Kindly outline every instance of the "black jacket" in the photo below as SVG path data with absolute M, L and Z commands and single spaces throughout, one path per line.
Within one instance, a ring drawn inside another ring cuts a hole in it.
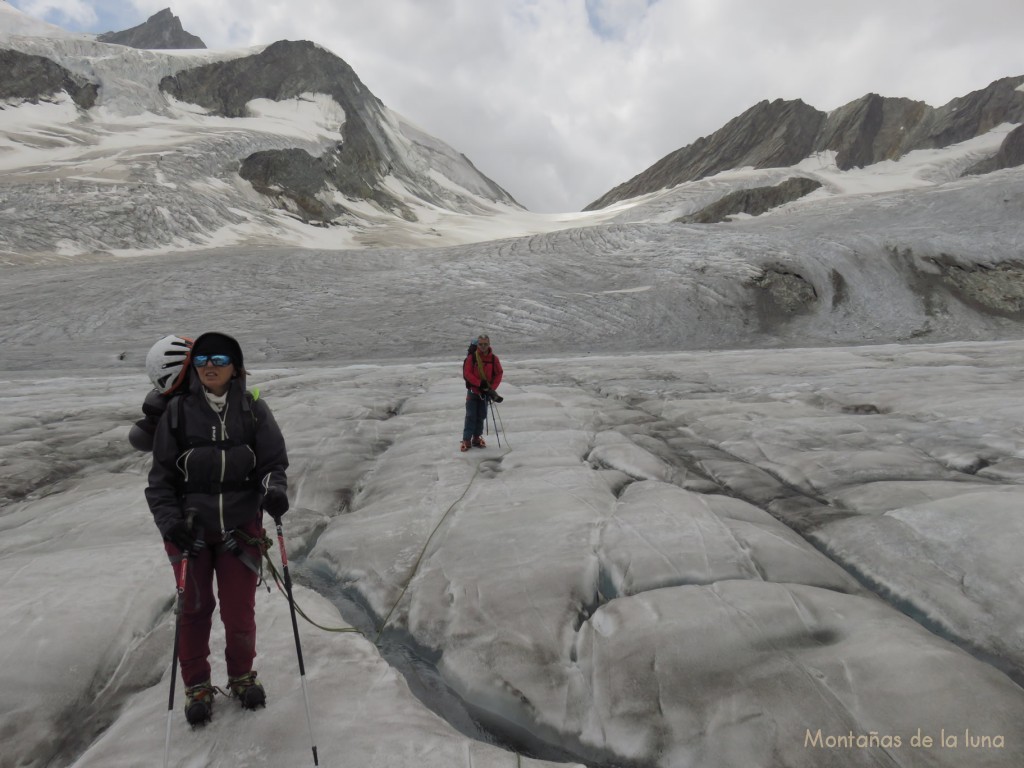
M 153 447 L 153 462 L 145 495 L 158 528 L 164 537 L 175 522 L 185 518 L 186 511 L 195 510 L 197 523 L 212 536 L 261 519 L 261 502 L 266 489 L 272 485 L 287 490 L 286 470 L 288 462 L 284 438 L 269 408 L 262 399 L 254 398 L 246 392 L 244 375 L 231 381 L 223 421 L 207 400 L 204 389 L 194 370 L 190 370 L 186 392 L 172 398 L 157 427 Z M 246 435 L 252 435 L 251 445 L 246 442 Z

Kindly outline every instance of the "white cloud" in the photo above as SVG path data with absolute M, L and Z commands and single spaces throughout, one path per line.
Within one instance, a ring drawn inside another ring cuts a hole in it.
M 1018 36 L 1024 27 L 1024 3 L 1014 0 L 863 0 L 857 4 L 796 0 L 442 0 L 429 3 L 407 0 L 308 1 L 300 5 L 278 0 L 176 0 L 171 7 L 186 29 L 213 47 L 240 47 L 286 39 L 313 39 L 346 60 L 370 89 L 388 105 L 468 156 L 479 168 L 533 210 L 577 210 L 672 151 L 710 133 L 761 99 L 796 98 L 827 111 L 870 92 L 918 99 L 937 106 L 999 78 L 1024 73 Z M 58 8 L 84 18 L 89 7 L 109 13 L 108 0 L 15 0 L 22 9 Z M 133 26 L 168 5 L 168 0 L 130 0 L 136 16 L 121 27 Z M 123 15 L 130 5 L 118 3 Z
M 94 8 L 95 3 L 84 0 L 20 0 L 11 4 L 26 14 L 58 24 L 62 23 L 83 27 L 89 27 L 95 24 L 98 18 Z

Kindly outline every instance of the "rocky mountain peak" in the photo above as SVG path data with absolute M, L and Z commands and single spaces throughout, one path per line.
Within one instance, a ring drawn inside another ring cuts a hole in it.
M 185 31 L 179 18 L 173 14 L 169 7 L 153 15 L 144 23 L 132 28 L 118 32 L 108 32 L 97 36 L 98 41 L 142 49 L 198 49 L 207 47 L 200 38 Z
M 408 221 L 416 218 L 408 206 L 386 183 L 388 176 L 400 182 L 416 198 L 437 206 L 459 209 L 472 204 L 469 197 L 433 180 L 433 174 L 445 175 L 475 197 L 519 207 L 509 194 L 477 171 L 464 157 L 401 121 L 374 96 L 344 60 L 310 41 L 277 41 L 258 54 L 183 70 L 162 80 L 159 88 L 178 100 L 202 106 L 212 114 L 235 118 L 246 116 L 248 102 L 257 99 L 284 101 L 312 93 L 328 95 L 344 110 L 344 123 L 340 126 L 342 141 L 317 157 L 300 148 L 265 150 L 244 158 L 238 172 L 259 191 L 279 199 L 282 205 L 306 220 L 332 220 L 345 213 L 344 208 L 328 199 L 335 190 L 354 200 L 368 200 Z
M 596 210 L 616 202 L 687 181 L 703 178 L 727 169 L 746 166 L 758 168 L 793 165 L 810 153 L 817 135 L 825 120 L 825 114 L 799 100 L 790 101 L 777 99 L 771 102 L 764 100 L 751 107 L 710 136 L 700 138 L 691 145 L 677 150 L 629 181 L 616 187 L 584 210 Z
M 942 148 L 984 134 L 1002 123 L 1024 123 L 1024 76 L 1003 78 L 938 108 L 906 98 L 884 97 L 872 92 L 827 114 L 799 101 L 762 101 L 733 119 L 716 132 L 670 154 L 630 180 L 616 187 L 584 209 L 597 210 L 613 203 L 741 167 L 767 168 L 792 166 L 816 152 L 835 151 L 837 168 L 848 170 L 898 158 L 915 149 Z M 1014 144 L 1000 154 L 1000 167 L 1013 160 L 1017 151 Z

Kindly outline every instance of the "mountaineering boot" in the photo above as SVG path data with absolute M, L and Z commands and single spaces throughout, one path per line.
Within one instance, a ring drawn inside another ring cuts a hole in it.
M 472 437 L 472 446 L 479 448 L 486 448 L 486 443 L 482 436 Z
M 250 710 L 265 706 L 266 696 L 262 685 L 256 678 L 257 674 L 254 670 L 242 675 L 229 678 L 229 688 L 232 696 L 238 699 L 242 707 Z
M 216 690 L 211 684 L 209 680 L 186 688 L 185 693 L 186 697 L 185 710 L 186 719 L 192 727 L 203 725 L 212 719 L 213 700 Z
M 460 451 L 466 452 L 470 449 L 471 445 L 470 441 L 466 440 L 462 440 L 460 444 Z

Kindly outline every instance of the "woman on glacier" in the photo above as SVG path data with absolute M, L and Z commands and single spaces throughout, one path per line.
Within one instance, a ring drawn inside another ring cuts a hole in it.
M 205 724 L 212 716 L 214 694 L 220 690 L 212 685 L 209 642 L 215 601 L 213 583 L 216 577 L 221 619 L 225 628 L 225 656 L 229 691 L 247 710 L 265 706 L 266 696 L 253 665 L 256 653 L 255 594 L 260 574 L 261 543 L 263 539 L 262 509 L 276 518 L 288 511 L 286 468 L 288 463 L 284 438 L 266 402 L 245 389 L 244 358 L 237 340 L 221 333 L 206 333 L 195 339 L 179 393 L 169 401 L 154 433 L 152 465 L 145 495 L 177 577 L 188 554 L 188 580 L 182 597 L 178 647 L 186 696 L 185 715 L 191 725 Z

